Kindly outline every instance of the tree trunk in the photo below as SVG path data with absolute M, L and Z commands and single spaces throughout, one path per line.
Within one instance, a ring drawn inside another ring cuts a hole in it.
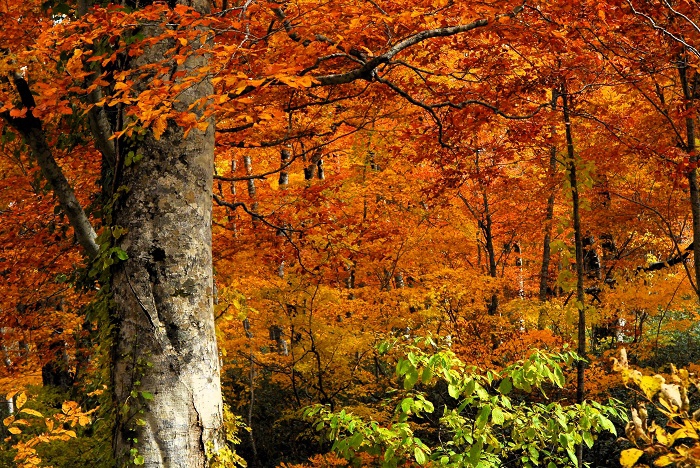
M 553 187 L 547 200 L 547 205 L 545 219 L 545 230 L 543 242 L 543 248 L 542 263 L 540 275 L 539 296 L 539 300 L 544 303 L 547 299 L 547 291 L 549 272 L 549 268 L 551 260 L 551 239 L 552 225 L 554 214 L 554 208 L 556 196 L 556 189 Z M 550 151 L 548 179 L 551 183 L 554 179 L 556 174 L 557 154 L 556 146 L 552 144 Z M 555 88 L 552 92 L 552 101 L 551 108 L 555 110 L 558 97 L 558 92 Z M 544 329 L 543 313 L 538 318 L 538 329 Z M 552 125 L 554 133 L 556 127 Z
M 563 113 L 567 150 L 567 163 L 572 194 L 573 221 L 576 257 L 576 274 L 577 280 L 576 293 L 578 313 L 578 343 L 577 352 L 582 359 L 586 357 L 586 326 L 584 280 L 583 249 L 583 243 L 581 227 L 577 172 L 569 109 L 569 97 L 565 88 L 562 89 Z M 581 404 L 584 400 L 585 392 L 584 386 L 585 362 L 581 359 L 577 364 L 577 384 L 576 401 Z M 583 457 L 583 445 L 579 443 L 577 447 L 578 466 L 582 467 Z
M 481 224 L 485 239 L 485 246 L 488 258 L 488 272 L 490 277 L 497 278 L 498 274 L 492 227 L 492 218 L 487 195 L 485 189 L 483 189 L 482 196 L 483 196 L 484 220 Z M 493 293 L 488 308 L 488 315 L 496 315 L 498 312 L 498 293 Z
M 205 133 L 193 129 L 187 138 L 183 138 L 183 130 L 170 121 L 159 141 L 149 133 L 134 143 L 138 154 L 144 155 L 140 162 L 125 168 L 120 180 L 121 185 L 127 187 L 114 207 L 113 224 L 127 229 L 127 233 L 118 239 L 118 246 L 130 257 L 115 268 L 111 280 L 116 331 L 113 355 L 114 398 L 118 411 L 114 441 L 115 458 L 119 467 L 134 460 L 146 467 L 204 467 L 208 465 L 207 453 L 219 450 L 222 409 L 218 352 L 214 327 L 211 229 L 212 185 L 214 158 L 214 127 L 212 121 Z M 175 110 L 184 111 L 196 100 L 213 93 L 209 81 L 202 81 L 181 94 L 174 104 Z M 168 44 L 158 43 L 133 62 L 137 66 L 161 60 Z M 179 69 L 188 72 L 206 63 L 206 57 L 192 55 Z M 183 2 L 203 12 L 209 12 L 209 2 L 204 0 Z
M 689 156 L 689 160 L 691 167 L 687 174 L 692 217 L 693 245 L 695 276 L 696 293 L 700 298 L 700 240 L 700 197 L 700 190 L 698 185 L 697 168 L 696 166 L 699 160 L 696 153 L 695 126 L 694 111 L 693 116 L 689 116 L 685 118 L 686 130 L 686 145 L 685 149 Z M 695 72 L 692 85 L 689 83 L 687 74 L 688 68 L 687 57 L 680 57 L 678 71 L 684 95 L 686 108 L 692 107 L 698 81 L 698 73 Z

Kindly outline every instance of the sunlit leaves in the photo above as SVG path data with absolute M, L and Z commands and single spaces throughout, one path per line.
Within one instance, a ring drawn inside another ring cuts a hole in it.
M 317 421 L 316 429 L 324 431 L 332 442 L 334 451 L 348 460 L 356 460 L 357 451 L 373 455 L 383 454 L 384 466 L 394 466 L 411 460 L 423 465 L 429 460 L 437 466 L 501 466 L 502 457 L 522 449 L 533 462 L 545 461 L 556 466 L 576 466 L 575 445 L 582 443 L 593 446 L 592 433 L 604 431 L 616 432 L 614 426 L 607 417 L 619 414 L 614 406 L 607 407 L 596 403 L 563 407 L 556 403 L 545 405 L 512 402 L 505 394 L 488 390 L 490 381 L 498 377 L 511 377 L 513 373 L 524 372 L 534 388 L 551 379 L 546 369 L 559 366 L 559 362 L 571 362 L 575 355 L 552 355 L 536 352 L 526 361 L 517 363 L 502 372 L 500 376 L 492 372 L 481 372 L 466 366 L 449 351 L 439 350 L 433 353 L 427 353 L 414 346 L 408 346 L 405 354 L 396 365 L 398 379 L 412 374 L 412 369 L 430 365 L 435 368 L 435 380 L 454 388 L 450 395 L 459 400 L 458 407 L 444 406 L 440 420 L 441 434 L 450 434 L 452 440 L 439 446 L 428 448 L 413 434 L 411 421 L 420 421 L 423 412 L 429 414 L 435 411 L 434 405 L 428 401 L 424 392 L 411 387 L 406 397 L 397 402 L 394 422 L 385 428 L 373 420 L 367 421 L 344 410 L 334 413 L 322 405 L 305 409 L 305 416 Z M 565 457 L 541 445 L 541 441 L 557 442 Z M 431 380 L 421 384 L 421 390 L 429 390 L 435 382 Z M 417 339 L 416 343 L 435 343 L 430 339 L 425 340 Z

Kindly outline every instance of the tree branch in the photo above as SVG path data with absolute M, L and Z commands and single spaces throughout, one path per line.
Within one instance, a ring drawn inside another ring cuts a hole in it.
M 99 247 L 95 240 L 97 236 L 88 218 L 76 197 L 61 168 L 56 162 L 43 130 L 41 121 L 32 114 L 35 103 L 27 82 L 21 75 L 15 74 L 14 83 L 26 112 L 24 117 L 13 117 L 7 112 L 3 112 L 1 116 L 24 137 L 40 167 L 42 174 L 51 185 L 61 207 L 66 214 L 80 244 L 91 258 L 96 256 L 99 251 Z

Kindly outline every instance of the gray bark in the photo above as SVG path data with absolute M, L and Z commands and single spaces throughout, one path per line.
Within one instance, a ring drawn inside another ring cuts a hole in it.
M 289 173 L 285 168 L 280 171 L 278 183 L 281 189 L 286 189 L 289 182 Z M 291 158 L 291 155 L 288 149 L 283 149 L 281 152 L 281 167 L 286 168 L 290 162 Z
M 111 281 L 116 329 L 113 357 L 114 398 L 118 411 L 114 441 L 115 457 L 120 467 L 136 457 L 143 457 L 143 467 L 208 467 L 206 452 L 219 450 L 221 441 L 222 405 L 219 372 L 219 358 L 214 328 L 211 230 L 212 184 L 214 160 L 214 126 L 212 121 L 205 133 L 193 129 L 187 138 L 183 138 L 183 131 L 171 121 L 159 141 L 149 134 L 135 143 L 143 157 L 140 162 L 124 168 L 119 183 L 129 188 L 114 206 L 113 223 L 128 229 L 118 244 L 130 257 L 115 268 Z M 209 81 L 203 81 L 179 95 L 173 108 L 185 112 L 191 103 L 213 92 Z M 158 43 L 133 62 L 135 67 L 161 60 L 169 44 Z M 188 72 L 206 63 L 206 57 L 192 55 L 179 69 Z M 209 12 L 209 1 L 202 0 L 185 2 L 203 12 Z M 155 34 L 159 32 L 144 27 L 144 33 Z
M 256 215 L 258 210 L 258 206 L 256 190 L 255 181 L 253 178 L 248 178 L 247 181 L 247 188 L 248 194 L 252 201 L 250 212 L 253 214 L 252 219 L 253 228 L 257 227 L 259 219 Z M 252 160 L 251 156 L 247 155 L 248 156 L 244 156 L 244 163 L 247 175 L 252 176 L 253 174 Z

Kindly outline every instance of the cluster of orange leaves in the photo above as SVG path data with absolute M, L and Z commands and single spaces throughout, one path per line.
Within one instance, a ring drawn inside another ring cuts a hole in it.
M 23 433 L 23 428 L 32 427 L 36 425 L 35 421 L 24 419 L 26 416 L 43 419 L 46 430 L 39 434 L 17 440 L 13 447 L 17 452 L 15 459 L 18 467 L 27 468 L 40 465 L 42 461 L 37 452 L 36 446 L 58 440 L 65 441 L 78 436 L 73 428 L 77 426 L 84 427 L 91 423 L 91 416 L 98 408 L 84 412 L 75 401 L 66 401 L 62 403 L 61 411 L 47 417 L 38 411 L 24 406 L 27 402 L 27 396 L 25 392 L 12 392 L 6 395 L 6 401 L 12 401 L 16 394 L 15 406 L 16 414 L 12 414 L 4 419 L 3 423 L 12 435 L 17 436 Z M 11 435 L 5 439 L 6 443 L 12 440 Z

